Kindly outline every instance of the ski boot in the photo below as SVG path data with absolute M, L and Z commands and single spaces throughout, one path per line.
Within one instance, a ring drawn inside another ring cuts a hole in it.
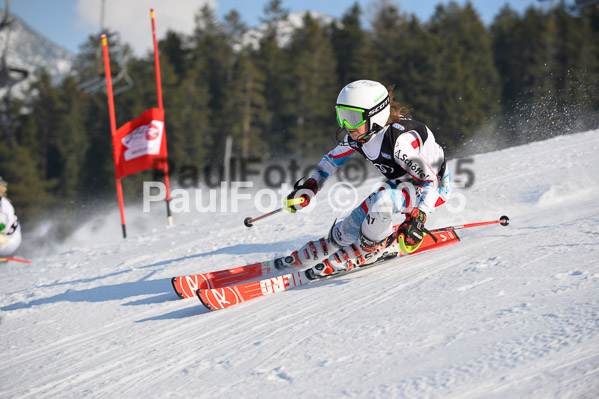
M 399 252 L 395 233 L 380 242 L 374 242 L 363 235 L 360 231 L 358 240 L 351 244 L 338 250 L 322 262 L 306 270 L 305 274 L 308 279 L 312 280 L 323 277 L 343 271 L 348 271 L 355 267 L 359 267 L 371 264 L 379 260 L 392 258 L 397 256 Z
M 329 256 L 329 252 L 330 250 L 334 251 L 342 247 L 336 242 L 333 236 L 334 223 L 329 232 L 328 238 L 323 237 L 316 241 L 310 241 L 297 251 L 294 251 L 291 255 L 275 259 L 275 268 L 279 270 L 292 267 L 304 267 L 316 263 L 321 262 Z
M 329 248 L 330 244 L 329 240 L 323 237 L 316 241 L 310 241 L 303 246 L 300 250 L 292 252 L 291 255 L 275 259 L 274 265 L 276 269 L 281 270 L 292 267 L 298 267 L 321 260 L 329 255 Z

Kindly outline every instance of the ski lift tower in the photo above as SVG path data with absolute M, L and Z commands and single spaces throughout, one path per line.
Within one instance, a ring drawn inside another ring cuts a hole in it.
M 111 73 L 113 88 L 114 86 L 113 95 L 116 96 L 132 88 L 134 84 L 127 70 L 127 65 L 129 60 L 129 56 L 121 43 L 120 34 L 116 31 L 110 31 L 105 27 L 104 22 L 105 0 L 102 0 L 101 7 L 100 28 L 99 39 L 102 35 L 106 35 L 108 41 L 116 54 L 113 58 L 117 61 L 118 69 L 116 73 Z M 98 62 L 96 76 L 88 80 L 82 82 L 78 85 L 79 89 L 88 94 L 95 94 L 106 90 L 106 81 L 102 62 Z M 95 58 L 102 60 L 101 54 L 102 50 L 99 46 L 97 50 L 98 57 Z M 100 40 L 95 41 L 100 43 Z

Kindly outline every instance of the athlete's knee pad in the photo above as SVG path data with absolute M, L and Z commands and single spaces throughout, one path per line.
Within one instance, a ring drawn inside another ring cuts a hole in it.
M 373 241 L 378 241 L 382 240 L 392 233 L 392 217 L 394 213 L 394 207 L 393 200 L 385 189 L 377 193 L 367 215 L 366 216 L 361 225 L 362 234 L 367 238 Z
M 338 248 L 346 246 L 354 242 L 358 237 L 359 230 L 362 219 L 352 214 L 350 216 L 343 220 L 334 224 L 331 229 L 329 233 L 329 241 Z

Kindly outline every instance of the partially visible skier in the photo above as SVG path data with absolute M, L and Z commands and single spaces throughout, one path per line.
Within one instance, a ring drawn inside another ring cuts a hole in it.
M 12 256 L 21 244 L 21 229 L 13 206 L 6 197 L 8 183 L 0 176 L 0 257 L 8 257 Z
M 381 83 L 369 80 L 359 80 L 349 84 L 342 89 L 337 99 L 336 109 L 337 121 L 340 127 L 336 137 L 338 146 L 324 156 L 311 176 L 302 183 L 298 182 L 287 198 L 287 209 L 293 213 L 300 210 L 309 204 L 311 198 L 322 188 L 325 181 L 333 174 L 355 153 L 359 153 L 369 161 L 388 179 L 385 187 L 372 193 L 345 219 L 333 225 L 327 238 L 322 238 L 317 242 L 312 241 L 290 256 L 278 260 L 278 267 L 291 265 L 302 266 L 320 262 L 306 271 L 306 275 L 312 279 L 371 263 L 382 257 L 396 256 L 399 250 L 407 254 L 417 250 L 428 230 L 424 227 L 427 217 L 436 207 L 444 203 L 451 189 L 450 175 L 446 168 L 444 152 L 431 131 L 425 124 L 403 116 L 397 103 L 393 101 L 391 90 L 386 88 Z M 393 230 L 392 215 L 405 213 L 405 219 L 397 231 Z

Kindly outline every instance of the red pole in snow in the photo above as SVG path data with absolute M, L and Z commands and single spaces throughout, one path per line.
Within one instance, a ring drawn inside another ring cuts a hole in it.
M 1 256 L 0 261 L 15 261 L 23 263 L 27 263 L 29 264 L 33 262 L 27 260 L 10 257 L 2 257 Z
M 159 57 L 155 24 L 155 16 L 154 9 L 151 9 L 151 19 L 153 39 L 154 51 L 154 56 L 156 79 L 158 106 L 161 109 L 163 109 L 163 104 L 161 83 L 161 79 Z M 163 167 L 166 190 L 167 218 L 167 222 L 169 226 L 173 226 L 173 219 L 171 214 L 170 205 L 170 186 L 168 172 L 168 163 L 165 163 Z M 166 144 L 166 130 L 163 136 Z
M 115 140 L 117 130 L 116 126 L 113 91 L 109 55 L 106 35 L 101 36 L 102 43 L 104 62 L 106 80 L 107 90 L 108 104 L 110 120 L 111 134 L 113 141 Z M 117 192 L 119 203 L 122 227 L 123 238 L 126 238 L 126 225 L 124 211 L 124 204 L 121 180 L 118 176 L 116 169 L 117 162 L 116 155 L 114 152 L 114 144 L 113 147 L 113 154 L 115 166 L 115 172 Z
M 463 229 L 482 226 L 494 224 L 500 224 L 503 226 L 507 226 L 509 223 L 509 219 L 506 215 L 499 218 L 501 219 L 496 220 L 483 222 L 466 224 L 447 227 L 431 230 L 432 233 L 443 232 L 443 231 Z

